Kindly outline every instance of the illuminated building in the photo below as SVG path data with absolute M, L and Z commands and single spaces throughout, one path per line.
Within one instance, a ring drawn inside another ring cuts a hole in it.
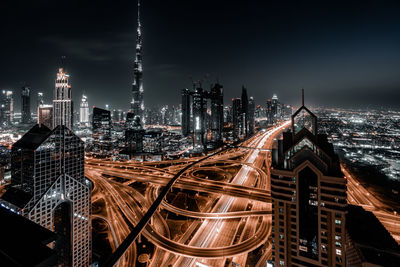
M 274 94 L 272 98 L 271 107 L 271 115 L 273 123 L 276 123 L 278 119 L 279 109 L 279 103 L 278 98 L 276 94 Z
M 278 141 L 278 148 L 273 150 L 273 161 L 271 171 L 271 191 L 273 210 L 272 218 L 273 222 L 272 236 L 273 252 L 273 258 L 276 266 L 345 266 L 345 215 L 347 206 L 346 181 L 341 171 L 338 157 L 335 153 L 332 144 L 327 141 L 327 135 L 317 133 L 317 117 L 304 106 L 304 99 L 303 104 L 292 117 L 291 131 L 283 133 L 283 139 Z
M 190 91 L 186 88 L 182 90 L 182 118 L 181 127 L 182 135 L 184 136 L 188 136 L 191 132 L 191 100 Z
M 242 111 L 241 109 L 242 115 L 242 119 L 241 121 L 243 125 L 242 126 L 243 134 L 246 138 L 248 136 L 249 128 L 249 117 L 248 119 L 249 113 L 248 104 L 249 104 L 247 92 L 247 90 L 243 85 L 242 87 L 242 92 L 241 99 Z
M 272 103 L 271 99 L 267 99 L 266 106 L 266 114 L 268 123 L 271 124 L 273 123 L 272 105 Z
M 144 91 L 143 87 L 143 83 L 142 56 L 142 36 L 141 32 L 140 11 L 140 0 L 138 0 L 138 7 L 137 28 L 136 51 L 136 55 L 134 65 L 134 78 L 132 86 L 132 92 L 131 111 L 134 115 L 138 115 L 144 124 L 144 104 L 143 95 Z
M 37 123 L 40 125 L 44 125 L 50 129 L 52 129 L 52 122 L 53 106 L 51 105 L 47 105 L 43 104 L 39 106 L 37 112 Z
M 125 131 L 125 145 L 126 149 L 129 154 L 135 153 L 139 153 L 143 152 L 143 140 L 145 131 L 142 126 L 141 123 L 140 117 L 136 115 L 135 114 L 134 117 L 129 119 L 130 121 L 129 126 Z M 131 118 L 130 114 L 134 115 L 132 113 L 128 113 L 128 114 Z
M 92 121 L 92 125 L 93 143 L 96 151 L 100 152 L 103 151 L 109 151 L 111 147 L 111 111 L 95 107 L 93 109 Z
M 233 131 L 233 135 L 234 139 L 236 139 L 241 138 L 242 134 L 242 123 L 243 115 L 242 117 L 241 99 L 239 98 L 236 98 L 232 99 L 232 115 Z
M 250 136 L 254 134 L 255 132 L 255 102 L 253 97 L 250 97 L 248 104 L 248 135 Z
M 36 125 L 13 145 L 11 155 L 11 186 L 2 197 L 1 203 L 12 211 L 20 214 L 34 222 L 56 233 L 57 237 L 54 245 L 58 258 L 58 266 L 89 266 L 91 262 L 91 221 L 90 217 L 91 209 L 91 192 L 89 184 L 84 175 L 84 142 L 62 124 L 51 130 L 45 126 Z
M 26 86 L 24 86 L 22 87 L 21 96 L 21 122 L 24 124 L 30 123 L 31 119 L 30 100 L 30 87 Z
M 205 141 L 206 141 L 205 119 L 207 106 L 207 100 L 205 96 L 205 93 L 202 88 L 197 88 L 193 93 L 193 121 L 194 125 L 193 130 L 193 147 L 199 149 L 203 149 L 206 145 Z
M 38 92 L 37 97 L 37 107 L 40 107 L 38 106 L 44 104 L 44 94 L 42 92 Z
M 65 125 L 67 128 L 72 129 L 73 123 L 72 125 L 73 117 L 73 107 L 71 91 L 71 86 L 69 82 L 69 75 L 60 67 L 55 82 L 55 86 L 53 102 L 53 126 L 54 128 L 59 125 Z
M 3 90 L 1 95 L 0 104 L 0 120 L 1 126 L 10 126 L 13 121 L 14 115 L 14 105 L 13 92 L 10 90 Z
M 209 96 L 211 100 L 211 141 L 217 145 L 221 144 L 223 140 L 222 139 L 222 132 L 224 124 L 223 111 L 224 111 L 223 100 L 223 86 L 217 83 L 211 88 L 209 95 Z
M 89 122 L 89 107 L 87 99 L 88 98 L 84 95 L 82 95 L 82 98 L 80 106 L 80 124 L 84 126 L 88 126 Z

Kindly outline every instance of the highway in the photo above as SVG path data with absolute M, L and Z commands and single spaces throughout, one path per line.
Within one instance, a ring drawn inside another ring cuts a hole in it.
M 347 179 L 347 185 L 348 203 L 362 206 L 366 210 L 373 212 L 374 214 L 389 232 L 400 245 L 400 216 L 392 211 L 392 207 L 387 205 L 376 198 L 373 193 L 369 192 L 365 187 L 361 185 L 359 181 L 346 169 L 342 165 L 342 171 L 345 175 Z
M 184 211 L 162 201 L 158 209 L 170 210 L 175 213 L 180 213 L 188 217 L 200 219 L 204 222 L 209 221 L 216 221 L 219 225 L 222 221 L 231 220 L 239 221 L 244 217 L 254 218 L 261 221 L 254 234 L 233 244 L 222 245 L 217 247 L 199 246 L 187 243 L 188 239 L 193 239 L 192 232 L 199 232 L 200 227 L 189 227 L 187 232 L 179 240 L 171 240 L 164 228 L 164 232 L 157 225 L 161 224 L 166 226 L 165 220 L 161 217 L 147 225 L 143 233 L 148 239 L 164 252 L 168 252 L 165 257 L 159 255 L 153 259 L 164 258 L 167 263 L 170 255 L 186 257 L 219 258 L 230 257 L 248 252 L 265 243 L 271 230 L 271 205 L 265 203 L 270 201 L 270 193 L 267 189 L 267 175 L 261 168 L 265 163 L 265 156 L 268 151 L 243 148 L 232 148 L 217 156 L 211 157 L 195 168 L 210 168 L 210 164 L 231 166 L 235 165 L 240 168 L 234 178 L 223 181 L 209 180 L 195 176 L 194 169 L 188 169 L 174 186 L 178 188 L 204 191 L 214 194 L 223 194 L 218 203 L 212 208 L 221 212 L 217 213 Z M 176 161 L 172 163 L 168 161 L 154 164 L 118 163 L 88 159 L 86 171 L 86 176 L 93 181 L 96 189 L 93 196 L 94 200 L 101 198 L 106 200 L 107 217 L 116 233 L 118 245 L 125 238 L 130 228 L 138 223 L 147 210 L 152 201 L 158 196 L 159 189 L 171 180 L 174 171 L 179 170 L 196 160 L 184 160 L 184 163 Z M 264 148 L 272 145 L 273 139 L 284 127 L 280 127 L 273 130 L 258 134 L 243 144 L 247 147 Z M 134 181 L 141 181 L 149 182 L 154 188 L 151 199 L 137 192 L 129 185 Z M 121 259 L 120 265 L 128 264 L 130 267 L 134 262 L 133 257 L 126 253 Z M 257 209 L 245 210 L 246 206 L 250 201 Z M 122 183 L 106 177 L 112 177 L 125 178 Z M 109 241 L 115 239 L 115 234 L 110 233 Z M 236 206 L 241 202 L 246 203 L 243 207 Z M 153 260 L 151 266 L 156 262 L 160 264 L 159 260 Z
M 149 266 L 208 266 L 225 266 L 228 260 L 244 267 L 248 259 L 248 253 L 263 245 L 263 257 L 258 261 L 257 266 L 262 266 L 271 255 L 271 246 L 267 241 L 271 231 L 271 211 L 269 175 L 270 164 L 268 155 L 274 141 L 288 124 L 281 125 L 264 132 L 260 132 L 245 142 L 239 147 L 233 147 L 205 159 L 200 157 L 178 160 L 154 162 L 118 162 L 87 159 L 86 176 L 94 182 L 95 187 L 93 199 L 105 199 L 106 213 L 100 215 L 108 222 L 110 230 L 109 239 L 114 250 L 143 220 L 146 215 L 149 221 L 142 223 L 143 229 L 142 234 L 157 247 L 151 259 Z M 399 242 L 399 216 L 389 212 L 389 208 L 375 198 L 346 171 L 342 170 L 348 179 L 348 202 L 362 206 L 366 209 L 372 211 Z M 204 193 L 207 201 L 200 211 L 178 207 L 164 198 L 170 191 L 164 189 L 169 185 L 174 188 Z M 170 224 L 175 222 L 169 219 L 168 213 L 175 214 L 187 218 L 187 226 L 182 233 L 178 234 L 170 232 Z M 120 261 L 120 266 L 135 266 L 137 240 L 127 249 Z M 218 174 L 218 178 L 213 179 L 199 175 L 199 170 Z M 146 187 L 141 193 L 134 188 L 139 183 Z M 152 216 L 148 216 L 148 210 L 156 203 Z M 232 174 L 227 171 L 236 167 L 237 172 Z

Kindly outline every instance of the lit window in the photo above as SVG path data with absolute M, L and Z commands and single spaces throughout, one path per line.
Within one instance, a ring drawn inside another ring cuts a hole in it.
M 335 219 L 335 224 L 337 225 L 341 225 L 341 220 Z
M 341 249 L 336 249 L 336 255 L 337 255 L 341 256 L 342 252 Z
M 336 241 L 335 244 L 337 247 L 342 247 L 342 244 L 340 242 Z
M 284 240 L 282 239 L 284 239 L 284 235 L 279 235 L 280 239 Z
M 335 240 L 341 240 L 341 236 L 335 235 Z
M 285 262 L 281 260 L 280 260 L 279 264 L 282 266 L 286 265 L 285 264 Z

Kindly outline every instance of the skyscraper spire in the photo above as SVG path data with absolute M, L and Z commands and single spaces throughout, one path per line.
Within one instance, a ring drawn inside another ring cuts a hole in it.
M 138 5 L 137 28 L 136 49 L 136 53 L 134 65 L 134 78 L 132 86 L 132 91 L 131 112 L 136 115 L 140 116 L 142 122 L 144 122 L 144 115 L 143 86 L 142 75 L 143 77 L 142 68 L 142 38 L 141 33 L 140 10 L 140 0 L 138 0 Z

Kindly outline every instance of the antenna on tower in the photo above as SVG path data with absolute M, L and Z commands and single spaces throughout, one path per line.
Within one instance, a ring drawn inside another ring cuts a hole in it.
M 302 88 L 302 106 L 304 106 L 304 88 Z
M 60 66 L 65 72 L 65 66 L 66 56 L 61 56 L 60 63 L 61 66 Z
M 193 89 L 193 91 L 196 87 L 196 82 L 194 81 L 192 76 L 189 77 L 192 83 Z
M 137 19 L 138 21 L 138 25 L 140 25 L 140 0 L 137 1 L 138 13 Z

